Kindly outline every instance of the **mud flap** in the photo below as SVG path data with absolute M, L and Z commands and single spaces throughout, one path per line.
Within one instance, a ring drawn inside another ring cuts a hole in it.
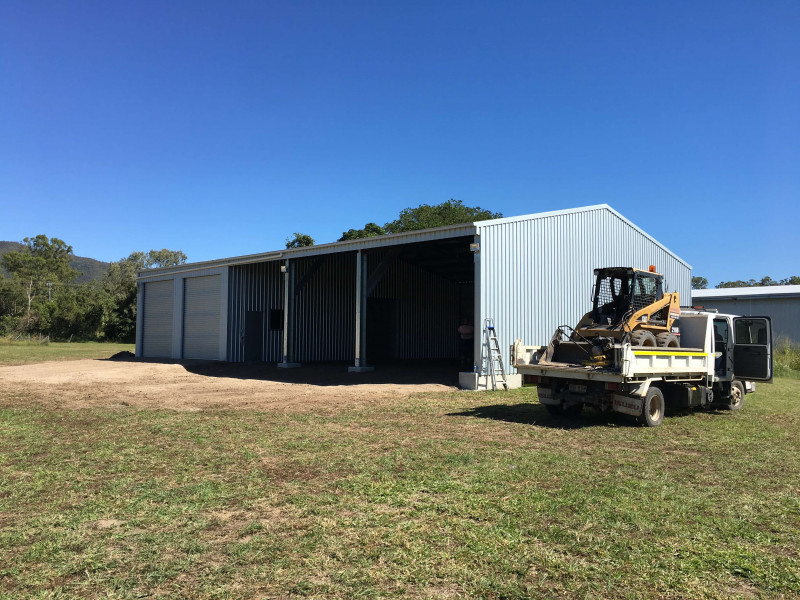
M 554 399 L 552 396 L 552 388 L 548 387 L 541 387 L 537 386 L 537 395 L 540 403 L 546 405 L 558 405 L 561 403 L 560 399 Z
M 614 394 L 613 399 L 613 410 L 622 413 L 637 417 L 642 415 L 643 411 L 643 405 L 644 399 L 640 397 L 627 396 Z

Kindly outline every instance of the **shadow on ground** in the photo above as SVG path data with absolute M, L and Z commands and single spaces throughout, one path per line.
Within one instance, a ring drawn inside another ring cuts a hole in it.
M 395 361 L 391 363 L 375 364 L 375 371 L 360 373 L 348 373 L 349 362 L 304 363 L 299 368 L 281 369 L 274 363 L 228 363 L 215 361 L 195 360 L 153 359 L 137 358 L 129 353 L 120 353 L 112 357 L 100 360 L 180 365 L 191 373 L 206 377 L 225 378 L 304 384 L 317 386 L 368 385 L 382 384 L 415 385 L 435 384 L 453 387 L 458 387 L 458 361 Z
M 570 416 L 552 416 L 542 404 L 525 402 L 517 404 L 496 404 L 475 407 L 467 410 L 448 414 L 447 416 L 454 416 L 469 417 L 524 424 L 563 429 L 579 429 L 589 427 L 606 427 L 639 426 L 635 419 L 626 417 L 616 413 L 601 413 L 594 410 L 584 410 L 582 414 L 576 417 Z

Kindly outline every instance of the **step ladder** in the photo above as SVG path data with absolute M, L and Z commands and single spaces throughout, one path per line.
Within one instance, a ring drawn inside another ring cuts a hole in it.
M 509 390 L 507 381 L 497 334 L 493 318 L 486 318 L 484 321 L 484 334 L 486 346 L 488 350 L 488 359 L 489 373 L 491 378 L 493 391 L 498 389 L 498 383 L 502 385 L 505 390 Z

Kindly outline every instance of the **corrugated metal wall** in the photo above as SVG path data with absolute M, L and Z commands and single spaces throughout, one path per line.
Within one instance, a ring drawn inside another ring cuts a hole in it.
M 295 337 L 296 358 L 299 362 L 353 360 L 355 351 L 355 285 L 356 255 L 352 253 L 328 255 L 310 278 L 295 300 Z M 296 282 L 300 282 L 309 269 L 314 268 L 316 258 L 297 260 Z
M 399 359 L 439 358 L 453 358 L 458 356 L 459 287 L 456 283 L 400 260 L 395 259 L 368 298 L 373 299 L 387 299 L 395 301 L 396 311 L 393 354 Z M 296 360 L 300 362 L 353 360 L 355 350 L 355 289 L 356 253 L 328 255 L 319 266 L 317 256 L 296 260 L 296 282 L 300 282 L 310 269 L 314 271 L 295 299 Z M 268 322 L 270 309 L 283 309 L 283 276 L 279 270 L 284 261 L 271 262 L 231 267 L 229 278 L 229 360 L 235 362 L 244 361 L 244 326 L 247 311 L 265 311 Z M 282 359 L 282 331 L 269 331 L 268 325 L 265 332 L 263 357 L 266 362 L 276 362 Z M 372 274 L 381 262 L 383 253 L 370 253 L 368 257 L 368 274 Z M 369 363 L 370 349 L 366 348 Z
M 270 310 L 283 310 L 283 279 L 280 269 L 281 262 L 276 261 L 230 267 L 229 280 L 229 315 L 228 360 L 232 362 L 244 362 L 244 338 L 245 316 L 247 311 L 259 311 L 265 313 L 266 317 L 262 354 L 266 362 L 278 362 L 282 357 L 282 330 L 270 330 L 268 321 Z
M 459 310 L 465 308 L 459 306 L 459 289 L 456 283 L 410 264 L 395 260 L 368 298 L 383 298 L 397 301 L 397 327 L 394 352 L 398 359 L 454 358 L 458 356 L 458 342 Z M 370 273 L 381 260 L 378 256 L 370 255 L 369 262 Z M 366 355 L 369 363 L 369 347 Z M 471 316 L 471 304 L 468 309 Z
M 691 274 L 690 268 L 612 211 L 603 207 L 579 212 L 571 212 L 523 220 L 483 224 L 480 228 L 480 320 L 475 324 L 482 328 L 484 317 L 494 317 L 505 361 L 510 344 L 519 337 L 527 344 L 547 344 L 556 327 L 561 324 L 573 326 L 591 307 L 591 292 L 594 281 L 593 269 L 605 266 L 629 266 L 646 270 L 651 263 L 666 277 L 666 290 L 680 292 L 683 305 L 689 301 Z
M 800 298 L 770 298 L 742 297 L 737 299 L 705 297 L 706 298 L 696 298 L 693 303 L 708 308 L 718 308 L 718 312 L 744 316 L 768 316 L 772 319 L 773 337 L 776 341 L 787 340 L 794 343 L 800 343 Z

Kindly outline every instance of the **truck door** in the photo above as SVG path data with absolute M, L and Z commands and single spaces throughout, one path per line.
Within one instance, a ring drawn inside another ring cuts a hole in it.
M 771 340 L 772 336 L 770 317 L 734 317 L 734 376 L 740 380 L 760 381 L 771 382 L 773 375 L 772 352 Z
M 713 322 L 714 340 L 715 375 L 722 380 L 729 381 L 732 370 L 731 341 L 731 333 L 729 323 L 727 318 L 715 318 Z

